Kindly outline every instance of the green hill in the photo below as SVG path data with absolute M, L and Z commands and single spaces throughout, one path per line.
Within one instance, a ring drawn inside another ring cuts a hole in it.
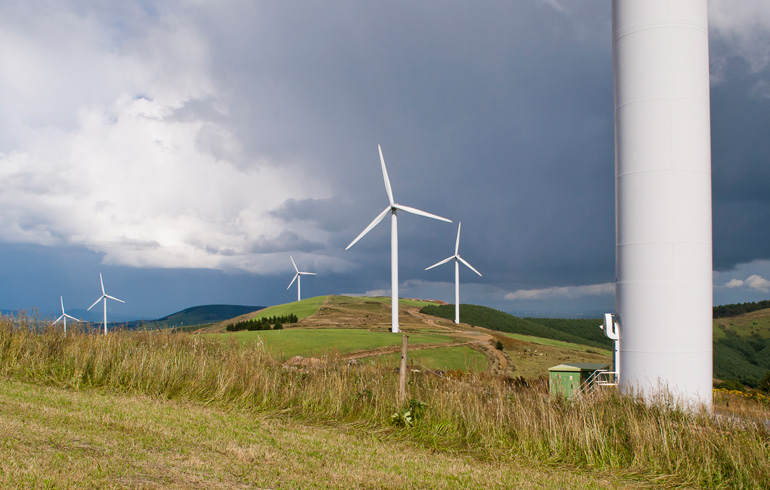
M 757 310 L 735 316 L 714 318 L 714 376 L 723 379 L 737 379 L 749 385 L 754 386 L 758 380 L 770 373 L 770 308 Z
M 460 304 L 460 311 L 461 321 L 474 326 L 478 326 L 497 331 L 520 334 L 591 346 L 604 349 L 611 348 L 611 341 L 605 337 L 599 327 L 601 320 L 540 319 L 532 318 L 520 318 L 495 309 L 483 306 L 468 304 Z M 423 307 L 419 312 L 448 319 L 454 319 L 454 305 L 434 305 Z

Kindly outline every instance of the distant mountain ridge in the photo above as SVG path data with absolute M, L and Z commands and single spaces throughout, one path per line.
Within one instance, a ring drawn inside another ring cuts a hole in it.
M 169 326 L 183 326 L 200 325 L 224 321 L 232 318 L 263 309 L 266 306 L 233 305 L 216 304 L 212 305 L 203 305 L 191 307 L 158 319 L 154 321 L 160 325 Z

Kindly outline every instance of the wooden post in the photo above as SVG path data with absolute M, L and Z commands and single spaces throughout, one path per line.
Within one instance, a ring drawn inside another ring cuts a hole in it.
M 408 335 L 402 335 L 402 344 L 400 366 L 400 373 L 399 386 L 398 399 L 399 403 L 403 403 L 405 399 L 406 395 L 406 381 L 407 361 L 408 339 Z

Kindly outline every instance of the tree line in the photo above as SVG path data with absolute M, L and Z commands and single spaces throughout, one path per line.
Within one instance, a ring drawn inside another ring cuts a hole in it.
M 284 324 L 291 324 L 299 321 L 298 316 L 292 313 L 287 315 L 264 317 L 257 319 L 252 319 L 238 322 L 227 325 L 226 330 L 229 331 L 239 331 L 246 330 L 250 331 L 265 330 L 278 330 L 282 329 Z
M 757 302 L 749 302 L 716 306 L 713 307 L 713 318 L 720 318 L 736 316 L 763 309 L 770 308 L 770 299 Z

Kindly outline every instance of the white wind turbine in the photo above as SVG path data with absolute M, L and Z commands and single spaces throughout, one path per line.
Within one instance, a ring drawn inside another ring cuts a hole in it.
M 298 285 L 297 288 L 297 301 L 301 301 L 301 287 L 300 283 L 302 275 L 316 275 L 316 273 L 299 271 L 294 261 L 292 256 L 290 256 L 293 265 L 296 273 L 294 277 L 287 288 L 287 291 L 291 287 L 296 279 Z
M 389 206 L 375 218 L 346 248 L 347 251 L 350 248 L 365 235 L 385 218 L 389 212 L 391 215 L 391 259 L 392 325 L 391 331 L 396 334 L 399 330 L 398 317 L 398 242 L 397 219 L 397 211 L 399 210 L 418 215 L 447 222 L 451 222 L 451 220 L 407 206 L 400 205 L 395 203 L 391 186 L 386 169 L 384 159 L 380 145 L 378 145 L 380 159 L 385 186 L 389 201 Z
M 67 329 L 67 320 L 68 318 L 77 322 L 80 322 L 80 320 L 71 316 L 65 313 L 65 309 L 63 303 L 63 297 L 60 296 L 61 307 L 62 311 L 62 315 L 55 320 L 52 325 L 56 325 L 58 322 L 63 320 L 64 334 L 66 337 Z
M 99 301 L 103 301 L 103 312 L 104 330 L 104 334 L 107 335 L 107 299 L 111 299 L 124 303 L 126 302 L 110 295 L 106 294 L 103 282 L 102 274 L 100 272 L 100 279 L 102 294 L 87 310 L 88 311 L 95 306 Z
M 459 254 L 460 233 L 461 227 L 461 223 L 458 223 L 458 230 L 455 250 L 455 254 L 425 269 L 426 270 L 442 265 L 454 259 L 455 263 L 455 324 L 460 323 L 460 310 L 459 287 L 459 263 L 461 262 L 480 276 L 483 275 L 474 268 L 464 259 Z

